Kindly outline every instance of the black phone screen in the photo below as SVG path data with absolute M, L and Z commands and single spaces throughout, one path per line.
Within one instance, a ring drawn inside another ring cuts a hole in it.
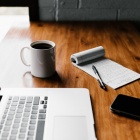
M 0 98 L 0 102 L 2 98 L 2 97 L 1 95 Z
M 140 99 L 124 95 L 120 94 L 119 94 L 114 101 L 110 108 L 111 110 L 117 113 L 117 112 L 122 114 L 123 116 L 123 114 L 133 116 L 140 118 Z

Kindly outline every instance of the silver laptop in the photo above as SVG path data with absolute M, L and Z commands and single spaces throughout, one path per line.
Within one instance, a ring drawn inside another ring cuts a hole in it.
M 80 88 L 32 88 L 34 89 L 28 88 L 19 88 L 11 89 L 6 88 L 0 90 L 0 140 L 96 140 L 94 126 L 94 122 L 92 110 L 89 93 L 88 89 Z

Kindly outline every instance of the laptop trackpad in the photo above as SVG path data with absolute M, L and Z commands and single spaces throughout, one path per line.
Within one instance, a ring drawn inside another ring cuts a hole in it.
M 86 117 L 84 116 L 55 116 L 54 119 L 54 127 L 53 140 L 88 140 L 87 127 L 86 121 Z

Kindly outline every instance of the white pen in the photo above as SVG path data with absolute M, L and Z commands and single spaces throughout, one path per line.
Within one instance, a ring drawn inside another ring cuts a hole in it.
M 99 83 L 101 88 L 104 88 L 102 89 L 107 90 L 105 85 L 102 80 L 95 66 L 93 65 L 92 64 L 92 68 L 96 76 L 97 80 Z

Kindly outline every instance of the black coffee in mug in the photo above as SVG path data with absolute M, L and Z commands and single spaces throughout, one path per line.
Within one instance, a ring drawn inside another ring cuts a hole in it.
M 45 43 L 37 43 L 39 44 L 34 44 L 32 47 L 32 48 L 37 49 L 48 49 L 52 48 L 52 45 Z
M 55 72 L 55 50 L 56 46 L 55 43 L 49 40 L 37 40 L 39 41 L 35 41 L 30 44 L 30 47 L 23 47 L 20 54 L 21 58 L 22 61 L 24 65 L 29 66 L 30 66 L 31 72 L 32 75 L 36 77 L 42 78 L 46 78 L 52 76 Z M 25 56 L 25 52 L 23 51 L 28 50 L 29 50 L 30 54 L 30 63 L 26 62 Z

